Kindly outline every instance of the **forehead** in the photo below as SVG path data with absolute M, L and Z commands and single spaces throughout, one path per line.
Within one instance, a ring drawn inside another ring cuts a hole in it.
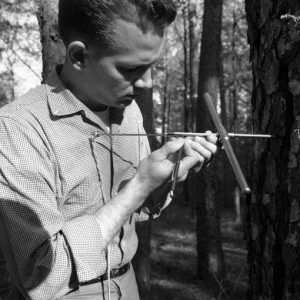
M 128 63 L 132 62 L 138 64 L 151 64 L 157 60 L 158 60 L 161 54 L 164 43 L 164 38 L 153 31 L 150 30 L 144 33 L 136 24 L 120 19 L 115 20 L 114 35 L 114 39 L 116 44 L 117 52 L 111 55 L 116 59 L 122 62 L 123 61 Z

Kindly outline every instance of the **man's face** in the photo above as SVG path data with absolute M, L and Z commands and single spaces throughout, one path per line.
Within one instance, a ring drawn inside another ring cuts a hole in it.
M 122 108 L 130 104 L 140 89 L 151 88 L 152 84 L 151 67 L 160 57 L 163 45 L 163 37 L 157 35 L 153 33 L 143 33 L 135 24 L 119 19 L 116 22 L 115 33 L 114 33 L 117 44 L 121 51 L 107 53 L 102 56 L 92 54 L 87 56 L 85 73 L 83 85 L 83 102 L 92 109 L 97 110 L 103 109 L 107 106 L 119 108 Z

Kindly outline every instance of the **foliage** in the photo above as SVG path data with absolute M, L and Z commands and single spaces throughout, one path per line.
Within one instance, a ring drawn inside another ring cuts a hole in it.
M 29 88 L 23 84 L 33 85 L 40 81 L 41 55 L 41 47 L 39 41 L 39 33 L 35 16 L 31 13 L 35 11 L 35 3 L 31 0 L 5 0 L 0 3 L 0 70 L 1 78 L 0 103 L 9 102 Z M 25 80 L 32 76 L 34 83 Z

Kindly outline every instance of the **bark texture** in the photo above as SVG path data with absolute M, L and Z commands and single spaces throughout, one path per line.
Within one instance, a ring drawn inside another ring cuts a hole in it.
M 39 23 L 42 48 L 43 71 L 42 76 L 44 81 L 55 67 L 57 65 L 63 63 L 65 54 L 65 48 L 61 39 L 58 33 L 58 24 L 57 20 L 58 4 L 58 0 L 40 0 L 38 6 L 37 18 Z
M 197 273 L 200 278 L 218 278 L 218 282 L 222 281 L 225 276 L 225 271 L 224 254 L 222 248 L 220 235 L 219 198 L 216 193 L 216 172 L 214 168 L 205 169 L 202 176 L 197 176 L 194 186 L 194 197 L 197 197 L 196 203 L 197 211 L 197 248 L 198 260 Z M 213 129 L 209 115 L 203 99 L 203 94 L 208 91 L 214 99 L 218 99 L 219 92 L 219 88 L 221 45 L 222 7 L 222 0 L 204 0 L 203 28 L 201 44 L 201 49 L 199 71 L 197 114 L 197 132 L 205 131 L 210 128 Z
M 300 299 L 300 254 L 299 250 L 300 242 L 300 154 L 299 150 L 300 140 L 300 20 L 300 0 L 275 1 L 269 0 L 246 0 L 247 21 L 249 26 L 248 36 L 251 47 L 251 58 L 253 69 L 253 89 L 252 100 L 254 128 L 255 132 L 275 134 L 278 138 L 270 140 L 257 140 L 254 145 L 254 161 L 252 173 L 252 196 L 247 200 L 248 212 L 247 220 L 249 253 L 250 277 L 248 299 Z

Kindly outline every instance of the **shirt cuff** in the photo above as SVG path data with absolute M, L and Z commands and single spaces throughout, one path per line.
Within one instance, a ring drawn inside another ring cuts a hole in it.
M 96 221 L 94 216 L 83 216 L 70 221 L 61 229 L 68 243 L 70 249 L 74 258 L 75 265 L 79 282 L 87 281 L 95 278 L 99 276 L 105 272 L 105 267 L 103 265 L 103 261 L 105 261 L 105 252 L 103 248 L 103 239 L 100 227 Z

